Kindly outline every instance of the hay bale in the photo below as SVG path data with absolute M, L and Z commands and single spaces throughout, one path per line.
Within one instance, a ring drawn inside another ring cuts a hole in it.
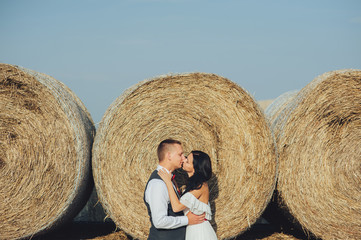
M 120 231 L 109 234 L 104 236 L 100 236 L 95 238 L 87 239 L 90 240 L 126 240 L 130 239 L 124 232 L 120 230 Z
M 299 240 L 299 239 L 293 236 L 282 233 L 275 233 L 270 236 L 268 236 L 264 238 L 259 238 L 259 240 Z
M 339 70 L 326 73 L 316 78 L 299 92 L 295 98 L 287 105 L 277 118 L 274 125 L 275 129 L 281 129 L 278 135 L 277 144 L 280 165 L 279 169 L 278 190 L 283 202 L 291 213 L 305 229 L 309 230 L 318 237 L 325 239 L 360 239 L 361 233 L 361 170 L 360 166 L 361 150 L 361 70 Z
M 275 126 L 274 126 L 276 118 L 281 115 L 281 112 L 286 108 L 287 104 L 289 104 L 297 94 L 300 90 L 293 90 L 284 93 L 278 97 L 270 104 L 269 104 L 265 110 L 265 115 L 266 113 L 267 118 L 270 122 L 271 126 L 273 132 L 279 132 L 275 130 Z
M 284 206 L 280 205 L 279 198 L 279 194 L 276 186 L 275 191 L 271 200 L 264 212 L 262 216 L 270 222 L 280 230 L 283 229 L 290 229 L 294 228 L 295 223 L 292 216 L 290 216 L 288 212 L 283 210 Z M 299 91 L 300 90 L 294 90 L 283 93 L 279 96 L 265 109 L 265 113 L 270 124 L 273 134 L 274 132 L 276 143 L 281 129 L 281 124 L 275 126 L 276 119 L 280 120 L 279 116 L 285 116 L 287 115 L 281 112 L 287 110 L 287 105 L 290 104 Z
M 80 211 L 87 199 L 91 185 L 91 170 L 90 161 L 94 127 L 90 116 L 81 102 L 66 86 L 49 76 L 20 67 L 6 64 L 0 64 L 0 203 L 0 233 L 1 239 L 15 239 L 29 237 L 45 232 L 71 219 Z
M 211 196 L 210 201 L 214 215 L 213 224 L 220 239 L 235 236 L 249 228 L 257 219 L 265 208 L 274 190 L 277 164 L 272 135 L 262 112 L 251 96 L 243 89 L 227 79 L 213 74 L 199 73 L 185 74 L 162 76 L 142 82 L 123 93 L 107 110 L 99 126 L 93 148 L 93 172 L 95 184 L 99 198 L 107 213 L 119 227 L 135 238 L 146 239 L 150 224 L 143 198 L 143 194 L 147 180 L 158 163 L 156 148 L 161 141 L 167 138 L 173 138 L 182 141 L 186 152 L 196 149 L 208 152 L 212 160 L 214 175 L 210 183 Z
M 106 215 L 103 208 L 98 199 L 98 197 L 95 188 L 93 188 L 93 190 L 87 202 L 80 212 L 79 213 L 73 220 L 75 222 L 94 222 L 98 223 L 108 221 L 106 222 L 111 222 L 111 220 L 106 218 Z
M 275 99 L 271 99 L 267 100 L 263 100 L 257 101 L 257 102 L 262 110 L 264 111 L 274 100 Z

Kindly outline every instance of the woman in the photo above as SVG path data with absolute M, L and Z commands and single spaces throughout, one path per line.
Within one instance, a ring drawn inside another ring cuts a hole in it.
M 209 189 L 207 181 L 212 177 L 212 170 L 210 158 L 207 154 L 201 151 L 192 151 L 188 156 L 183 164 L 183 169 L 188 173 L 189 179 L 184 192 L 180 199 L 178 199 L 173 187 L 171 174 L 162 169 L 157 172 L 166 184 L 168 191 L 173 211 L 176 212 L 182 211 L 183 210 L 186 215 L 190 211 L 198 215 L 205 213 L 206 221 L 200 224 L 192 225 L 188 225 L 186 229 L 186 240 L 210 240 L 217 239 L 215 232 L 208 220 L 211 220 L 211 211 L 209 203 Z

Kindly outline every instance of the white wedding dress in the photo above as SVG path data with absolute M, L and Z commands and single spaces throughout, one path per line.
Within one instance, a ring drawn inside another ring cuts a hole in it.
M 210 205 L 204 203 L 199 200 L 191 193 L 187 192 L 180 198 L 180 202 L 187 207 L 184 211 L 185 215 L 190 211 L 198 215 L 205 213 L 205 217 L 207 220 L 200 224 L 192 225 L 188 225 L 186 229 L 186 236 L 185 240 L 217 240 L 216 234 L 209 221 L 207 221 L 212 219 L 212 215 Z

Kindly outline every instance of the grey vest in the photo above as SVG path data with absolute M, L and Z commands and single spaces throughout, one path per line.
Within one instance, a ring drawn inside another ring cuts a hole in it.
M 148 240 L 184 240 L 185 236 L 186 226 L 181 227 L 176 229 L 159 229 L 155 228 L 155 227 L 152 220 L 151 213 L 149 205 L 145 200 L 145 194 L 144 196 L 144 201 L 146 206 L 148 210 L 148 213 L 150 217 L 151 226 L 148 238 Z M 168 216 L 183 216 L 183 212 L 182 211 L 177 213 L 173 212 L 170 202 L 168 205 Z M 146 189 L 150 180 L 154 179 L 158 179 L 162 180 L 158 174 L 156 169 L 151 175 L 148 181 L 145 189 Z

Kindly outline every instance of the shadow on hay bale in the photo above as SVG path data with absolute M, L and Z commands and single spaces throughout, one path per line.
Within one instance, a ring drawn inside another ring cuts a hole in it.
M 235 236 L 249 228 L 260 216 L 272 195 L 275 186 L 277 166 L 273 137 L 262 112 L 251 96 L 239 86 L 224 78 L 213 74 L 199 73 L 162 76 L 141 82 L 123 93 L 107 110 L 99 126 L 93 148 L 93 172 L 95 184 L 100 201 L 110 218 L 122 229 L 135 238 L 146 239 L 149 231 L 150 224 L 143 198 L 144 189 L 149 176 L 157 165 L 156 149 L 159 142 L 167 138 L 173 138 L 181 141 L 186 152 L 195 149 L 207 152 L 211 156 L 214 175 L 210 182 L 210 201 L 213 213 L 213 224 L 220 239 Z
M 315 235 L 324 239 L 360 239 L 361 233 L 361 170 L 360 166 L 361 150 L 361 70 L 339 70 L 326 73 L 316 78 L 299 92 L 287 106 L 275 116 L 268 116 L 276 119 L 272 127 L 276 138 L 279 155 L 279 174 L 277 188 L 281 198 L 281 202 L 302 226 Z
M 269 203 L 262 215 L 262 218 L 266 219 L 270 224 L 273 228 L 275 232 L 281 232 L 290 235 L 299 237 L 301 239 L 305 239 L 309 240 L 316 239 L 313 235 L 304 230 L 297 220 L 290 214 L 286 206 L 282 204 L 282 200 L 279 195 L 277 188 L 277 183 L 276 188 L 273 194 L 272 198 Z
M 0 64 L 0 203 L 0 233 L 1 239 L 15 239 L 29 237 L 48 231 L 72 219 L 81 209 L 89 196 L 92 187 L 91 168 L 91 147 L 95 130 L 90 116 L 83 104 L 67 87 L 50 76 L 20 67 L 6 64 Z
M 262 216 L 276 227 L 277 231 L 293 231 L 296 225 L 297 227 L 297 222 L 295 222 L 292 216 L 285 209 L 284 205 L 280 204 L 280 200 L 279 195 L 277 188 L 277 183 L 276 188 L 271 199 Z M 277 118 L 297 94 L 300 90 L 293 90 L 284 93 L 278 97 L 270 104 L 269 104 L 265 110 L 265 113 L 269 121 L 272 130 L 275 135 L 276 140 L 280 129 L 276 129 L 274 124 Z
M 76 217 L 72 220 L 75 222 L 87 222 L 98 223 L 109 222 L 112 221 L 108 218 L 106 218 L 106 215 L 104 210 L 100 202 L 99 202 L 97 194 L 95 188 L 93 188 L 90 197 L 87 202 L 86 204 Z
M 269 236 L 262 238 L 258 238 L 256 239 L 263 240 L 297 240 L 299 239 L 293 236 L 281 233 L 275 233 L 270 236 Z

